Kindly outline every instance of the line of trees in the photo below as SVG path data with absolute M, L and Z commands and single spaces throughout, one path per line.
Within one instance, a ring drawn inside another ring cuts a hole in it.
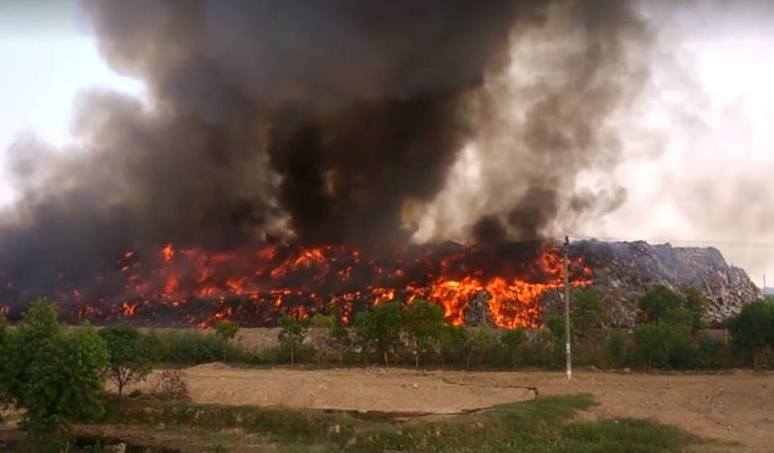
M 119 324 L 98 329 L 85 325 L 68 329 L 59 322 L 55 305 L 43 299 L 32 304 L 22 321 L 12 330 L 0 318 L 0 402 L 25 409 L 23 426 L 33 439 L 44 443 L 67 437 L 69 423 L 101 416 L 104 410 L 104 383 L 111 380 L 121 397 L 127 385 L 143 380 L 158 363 L 186 365 L 220 360 L 254 365 L 273 364 L 359 365 L 373 363 L 388 365 L 507 368 L 527 367 L 558 368 L 564 363 L 564 326 L 562 317 L 548 318 L 545 328 L 534 330 L 452 326 L 445 324 L 440 306 L 420 299 L 407 305 L 392 301 L 358 313 L 350 327 L 345 327 L 333 316 L 318 314 L 309 319 L 282 317 L 279 347 L 259 351 L 243 348 L 234 341 L 240 326 L 225 320 L 216 325 L 215 334 L 198 331 L 143 332 L 134 327 Z M 640 320 L 632 330 L 611 329 L 601 295 L 584 289 L 574 291 L 572 315 L 575 363 L 604 369 L 630 367 L 644 369 L 717 369 L 735 366 L 774 367 L 774 300 L 765 300 L 749 303 L 728 322 L 729 342 L 705 334 L 707 303 L 700 292 L 691 289 L 679 292 L 657 285 L 639 299 Z

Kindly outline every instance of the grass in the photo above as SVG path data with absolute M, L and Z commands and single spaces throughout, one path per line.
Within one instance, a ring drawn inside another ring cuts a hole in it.
M 207 405 L 172 404 L 155 401 L 123 401 L 120 406 L 114 406 L 102 422 L 109 424 L 134 424 L 156 426 L 162 423 L 170 428 L 183 427 L 215 433 L 237 428 L 244 432 L 258 435 L 285 451 L 313 451 L 328 452 L 344 451 L 363 452 L 389 451 L 466 453 L 481 452 L 607 452 L 680 452 L 684 447 L 701 443 L 701 439 L 672 427 L 645 420 L 611 419 L 592 422 L 573 422 L 573 417 L 580 411 L 595 405 L 588 395 L 545 396 L 534 401 L 498 406 L 490 410 L 448 417 L 427 417 L 405 422 L 364 419 L 347 412 Z M 228 445 L 223 444 L 221 451 L 228 451 Z

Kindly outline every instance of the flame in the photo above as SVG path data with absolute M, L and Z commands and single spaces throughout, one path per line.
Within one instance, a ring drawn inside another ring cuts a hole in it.
M 227 251 L 211 251 L 195 248 L 177 248 L 170 242 L 160 248 L 156 259 L 145 259 L 136 251 L 126 250 L 116 261 L 115 274 L 101 272 L 90 287 L 63 286 L 55 295 L 73 303 L 76 318 L 110 319 L 114 317 L 134 318 L 143 323 L 164 323 L 176 319 L 205 328 L 222 319 L 234 319 L 244 325 L 272 325 L 283 312 L 299 317 L 307 317 L 318 312 L 335 312 L 346 325 L 358 310 L 396 300 L 410 304 L 419 299 L 425 299 L 442 307 L 445 320 L 452 325 L 463 325 L 473 301 L 485 301 L 493 325 L 503 328 L 540 327 L 541 300 L 544 295 L 563 286 L 563 258 L 558 248 L 547 244 L 538 250 L 502 249 L 451 244 L 444 247 L 412 246 L 398 249 L 385 256 L 375 256 L 354 248 L 337 245 L 302 247 L 278 244 L 266 244 Z M 579 257 L 570 262 L 572 286 L 584 286 L 591 283 L 591 271 Z M 4 287 L 7 293 L 22 294 L 20 290 L 0 275 L 0 298 Z

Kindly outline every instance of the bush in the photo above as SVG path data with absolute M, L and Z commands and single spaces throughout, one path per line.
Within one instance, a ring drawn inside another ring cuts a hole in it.
M 293 367 L 295 363 L 295 354 L 297 349 L 301 345 L 309 327 L 309 320 L 302 318 L 294 318 L 287 314 L 284 314 L 280 320 L 280 325 L 281 329 L 280 336 L 280 341 L 283 346 L 290 353 L 290 363 Z
M 466 352 L 466 368 L 469 368 L 474 357 L 477 359 L 476 362 L 478 364 L 482 363 L 485 356 L 498 342 L 498 337 L 496 332 L 492 328 L 481 326 L 483 327 L 468 327 L 466 330 L 466 340 L 464 344 L 464 349 Z
M 160 374 L 157 382 L 152 392 L 153 395 L 159 399 L 175 401 L 184 401 L 189 399 L 189 394 L 187 385 L 183 379 L 182 374 L 179 370 L 163 370 Z
M 715 370 L 728 367 L 730 363 L 730 358 L 725 344 L 720 340 L 709 337 L 701 337 L 696 350 L 696 357 L 694 363 L 696 367 L 704 369 L 711 369 Z
M 100 337 L 104 340 L 109 353 L 108 378 L 117 386 L 119 398 L 122 396 L 125 385 L 143 380 L 150 372 L 155 359 L 156 353 L 150 340 L 136 328 L 126 325 L 117 325 L 103 328 L 99 333 Z
M 753 368 L 758 368 L 770 354 L 771 350 L 774 345 L 774 303 L 767 301 L 756 301 L 743 306 L 741 312 L 729 321 L 729 329 L 733 346 L 735 350 L 751 359 Z
M 510 330 L 501 335 L 500 340 L 501 344 L 504 346 L 510 359 L 512 368 L 516 368 L 517 356 L 519 351 L 526 342 L 527 340 L 527 333 L 525 328 L 517 328 L 516 329 Z
M 586 338 L 592 335 L 594 329 L 601 327 L 607 322 L 607 313 L 605 309 L 605 304 L 600 294 L 594 291 L 587 289 L 574 289 L 571 301 L 571 317 L 572 337 Z
M 372 350 L 382 357 L 385 365 L 389 364 L 388 355 L 394 352 L 399 343 L 400 337 L 402 317 L 400 302 L 392 302 L 375 306 L 371 310 L 359 312 L 356 316 L 353 325 L 365 353 Z
M 681 296 L 673 291 L 669 288 L 663 285 L 656 285 L 646 292 L 639 300 L 639 308 L 645 316 L 645 322 L 658 322 L 663 320 L 670 311 L 677 309 L 683 305 L 683 300 Z
M 239 326 L 237 323 L 227 320 L 219 320 L 215 326 L 215 334 L 222 341 L 223 362 L 226 362 L 228 347 L 233 339 L 235 338 L 239 330 Z
M 428 353 L 436 349 L 444 324 L 443 312 L 440 306 L 423 300 L 417 300 L 402 311 L 402 325 L 407 334 L 409 346 L 414 357 L 415 361 L 415 367 L 418 368 L 420 355 Z
M 181 331 L 173 330 L 151 335 L 150 341 L 156 342 L 159 349 L 159 361 L 187 365 L 192 365 L 217 361 L 221 359 L 223 351 L 223 342 L 213 334 L 194 330 L 187 330 Z
M 104 411 L 102 400 L 104 375 L 108 362 L 108 353 L 104 342 L 93 328 L 86 326 L 67 332 L 58 321 L 55 305 L 42 298 L 31 305 L 15 332 L 2 334 L 5 338 L 1 381 L 7 397 L 16 405 L 25 409 L 25 427 L 34 441 L 46 441 L 59 438 L 66 433 L 70 421 L 100 416 Z
M 672 343 L 672 337 L 676 335 L 675 329 L 671 325 L 660 323 L 654 323 L 639 326 L 634 330 L 635 350 L 635 354 L 640 363 L 644 363 L 649 370 L 655 367 L 665 368 L 668 364 L 669 354 Z

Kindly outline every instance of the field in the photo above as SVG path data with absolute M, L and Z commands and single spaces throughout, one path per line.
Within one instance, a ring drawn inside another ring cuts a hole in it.
M 427 371 L 375 368 L 321 370 L 263 369 L 239 369 L 217 363 L 197 366 L 182 371 L 190 392 L 191 404 L 245 405 L 267 407 L 283 406 L 300 409 L 333 409 L 405 419 L 417 415 L 462 413 L 513 402 L 582 394 L 589 395 L 595 404 L 577 413 L 574 420 L 591 422 L 609 419 L 646 419 L 674 426 L 713 442 L 690 451 L 770 451 L 774 433 L 774 375 L 739 371 L 710 375 L 678 374 L 632 374 L 597 372 L 577 372 L 569 384 L 562 372 L 491 372 Z M 156 371 L 140 388 L 148 391 L 159 375 Z

